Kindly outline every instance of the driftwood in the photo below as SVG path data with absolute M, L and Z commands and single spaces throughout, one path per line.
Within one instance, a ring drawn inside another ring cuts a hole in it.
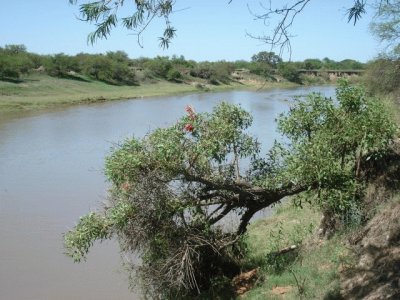
M 297 245 L 291 245 L 291 246 L 283 248 L 275 252 L 270 253 L 270 255 L 274 256 L 278 256 L 295 250 L 299 248 L 298 247 Z

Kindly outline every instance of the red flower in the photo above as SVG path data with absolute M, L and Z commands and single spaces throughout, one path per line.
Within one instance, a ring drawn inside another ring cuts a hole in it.
M 193 120 L 196 118 L 196 115 L 194 110 L 192 106 L 191 105 L 187 105 L 185 108 L 185 109 L 188 114 L 190 119 Z
M 193 132 L 194 128 L 192 124 L 188 123 L 186 125 L 185 123 L 184 130 L 188 132 Z

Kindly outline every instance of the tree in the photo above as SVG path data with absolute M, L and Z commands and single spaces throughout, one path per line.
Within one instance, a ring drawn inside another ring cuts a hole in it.
M 258 62 L 267 64 L 272 67 L 275 68 L 276 68 L 278 64 L 282 62 L 282 61 L 281 57 L 277 55 L 273 52 L 262 51 L 257 54 L 253 55 L 251 59 L 252 62 Z
M 18 79 L 20 77 L 20 73 L 18 64 L 18 59 L 14 57 L 0 55 L 0 77 L 1 79 L 6 78 Z
M 158 56 L 156 58 L 149 60 L 148 61 L 144 63 L 144 67 L 150 70 L 150 71 L 153 75 L 154 76 L 161 78 L 167 79 L 168 72 L 173 68 L 172 63 L 169 59 L 168 55 L 164 57 Z
M 17 45 L 5 45 L 4 50 L 4 52 L 10 54 L 14 55 L 17 54 L 26 53 L 27 51 L 27 49 L 25 45 L 21 44 Z
M 280 117 L 279 128 L 289 141 L 286 145 L 277 143 L 266 156 L 260 154 L 260 146 L 256 139 L 246 132 L 252 121 L 251 115 L 238 106 L 221 103 L 210 113 L 195 113 L 192 107 L 186 107 L 187 115 L 170 127 L 156 130 L 141 139 L 128 139 L 116 148 L 107 159 L 105 172 L 112 185 L 109 204 L 103 212 L 89 214 L 81 218 L 76 227 L 65 235 L 66 252 L 76 261 L 83 259 L 95 241 L 115 237 L 119 240 L 123 252 L 140 254 L 141 264 L 136 270 L 146 291 L 154 297 L 189 297 L 208 289 L 216 278 L 223 276 L 232 277 L 239 272 L 240 252 L 246 250 L 241 247 L 241 240 L 253 215 L 260 210 L 278 202 L 286 196 L 297 195 L 305 192 L 315 194 L 311 199 L 334 216 L 358 205 L 362 190 L 361 162 L 385 151 L 393 136 L 395 129 L 381 103 L 367 98 L 362 88 L 348 86 L 344 81 L 337 91 L 337 103 L 318 94 L 313 94 L 297 103 L 290 111 Z M 234 212 L 240 220 L 236 230 L 226 231 L 220 226 L 226 216 Z
M 317 182 L 317 188 L 307 190 L 307 201 L 315 201 L 329 215 L 335 214 L 340 217 L 353 209 L 361 209 L 361 201 L 364 191 L 365 179 L 363 175 L 362 164 L 369 160 L 373 160 L 384 154 L 396 131 L 396 126 L 391 120 L 383 104 L 377 99 L 368 98 L 363 88 L 349 85 L 346 81 L 341 81 L 336 91 L 337 105 L 333 99 L 328 99 L 316 94 L 310 95 L 307 101 L 301 101 L 287 114 L 283 114 L 278 121 L 279 130 L 289 139 L 289 152 L 285 158 L 286 167 L 277 172 L 275 177 L 278 182 L 289 180 L 295 182 L 306 182 L 310 184 Z
M 106 82 L 106 83 L 119 85 L 124 84 L 130 85 L 135 84 L 135 76 L 134 72 L 130 69 L 128 64 L 129 60 L 121 50 L 116 52 L 108 52 L 107 55 L 95 54 L 97 55 L 81 54 L 77 55 L 77 60 L 79 60 L 84 73 L 88 76 L 100 81 Z
M 0 78 L 4 78 L 17 79 L 19 78 L 21 74 L 25 74 L 29 72 L 34 66 L 31 56 L 27 53 L 25 45 L 7 45 L 3 48 L 0 47 Z
M 364 69 L 364 64 L 359 62 L 355 60 L 350 59 L 346 59 L 337 63 L 337 65 L 338 69 L 345 70 L 360 70 Z
M 80 67 L 78 61 L 75 57 L 67 55 L 63 53 L 59 53 L 51 57 L 48 61 L 46 67 L 47 72 L 52 76 L 59 76 L 57 77 L 69 76 L 70 71 L 71 72 L 78 72 L 80 71 Z
M 400 11 L 400 0 L 392 0 L 378 7 L 376 17 L 374 21 L 371 25 L 371 31 L 380 41 L 386 44 L 386 51 L 380 55 L 377 59 L 369 64 L 365 76 L 367 85 L 370 91 L 378 93 L 389 93 L 398 92 L 400 87 L 399 83 L 400 77 L 400 46 L 399 42 L 400 36 L 400 19 L 399 15 Z
M 305 69 L 310 70 L 312 70 L 321 69 L 322 65 L 322 64 L 321 60 L 317 59 L 305 59 L 303 63 Z
M 291 62 L 285 62 L 280 64 L 278 70 L 280 75 L 282 76 L 289 81 L 296 83 L 301 83 L 300 75 L 299 70 L 300 69 L 298 65 L 298 64 Z
M 122 63 L 129 64 L 130 61 L 127 53 L 123 51 L 108 51 L 106 54 L 107 57 L 114 61 L 118 63 Z
M 381 57 L 371 62 L 370 62 L 367 68 L 366 75 L 365 74 L 366 85 L 371 92 L 385 94 L 394 92 L 398 92 L 400 89 L 400 61 L 387 58 L 388 57 Z
M 376 17 L 374 21 L 371 25 L 371 29 L 374 35 L 378 37 L 381 42 L 385 42 L 390 50 L 398 57 L 400 53 L 399 45 L 400 33 L 400 0 L 393 0 L 391 1 L 387 1 L 381 5 L 377 9 L 377 13 Z

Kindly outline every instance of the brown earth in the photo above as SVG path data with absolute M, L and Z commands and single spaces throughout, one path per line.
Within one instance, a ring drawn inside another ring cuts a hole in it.
M 232 282 L 236 295 L 242 295 L 252 288 L 254 285 L 257 279 L 257 269 L 254 269 L 247 272 L 241 273 L 233 278 Z
M 294 288 L 291 286 L 285 286 L 279 287 L 281 286 L 277 286 L 273 288 L 271 292 L 273 293 L 271 294 L 279 295 L 283 295 L 291 291 Z
M 389 205 L 381 212 L 376 214 L 368 223 L 353 241 L 352 249 L 358 254 L 358 263 L 354 267 L 343 270 L 341 276 L 341 294 L 344 299 L 362 299 L 367 300 L 390 299 L 400 299 L 400 198 L 395 202 Z

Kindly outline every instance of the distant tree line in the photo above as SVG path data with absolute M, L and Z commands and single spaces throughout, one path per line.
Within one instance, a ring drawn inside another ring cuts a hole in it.
M 298 71 L 303 69 L 312 70 L 335 70 L 364 69 L 365 65 L 355 60 L 347 59 L 339 62 L 326 58 L 322 60 L 316 59 L 307 59 L 301 62 L 283 62 L 281 58 L 273 52 L 262 51 L 252 56 L 250 61 L 240 60 L 232 62 L 223 61 L 211 62 L 197 62 L 193 60 L 186 60 L 184 56 L 158 56 L 154 58 L 143 58 L 132 59 L 123 51 L 111 51 L 104 54 L 93 54 L 81 53 L 74 55 L 69 55 L 62 53 L 51 55 L 41 55 L 29 52 L 24 45 L 7 45 L 0 48 L 0 79 L 16 79 L 35 70 L 44 72 L 51 76 L 81 80 L 96 80 L 117 85 L 133 85 L 143 82 L 162 79 L 174 82 L 192 81 L 198 79 L 212 85 L 226 84 L 235 79 L 231 74 L 236 70 L 241 70 L 250 74 L 258 75 L 268 80 L 275 81 L 278 77 L 282 77 L 289 81 L 300 83 L 302 80 Z

